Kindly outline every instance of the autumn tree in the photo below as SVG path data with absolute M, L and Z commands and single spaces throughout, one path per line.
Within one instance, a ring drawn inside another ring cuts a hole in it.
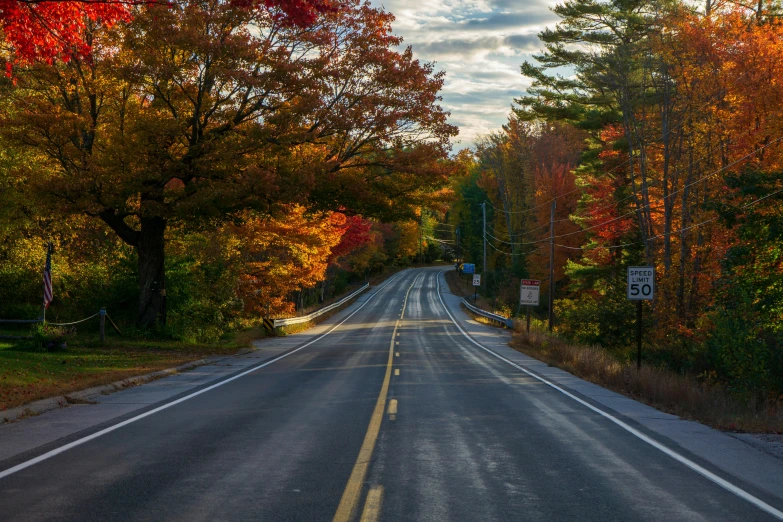
M 267 316 L 289 315 L 294 312 L 294 304 L 290 298 L 291 293 L 314 286 L 324 279 L 333 249 L 339 245 L 347 227 L 346 216 L 340 213 L 307 214 L 305 207 L 298 205 L 287 206 L 286 213 L 276 218 L 264 218 L 248 213 L 242 214 L 238 223 L 229 224 L 226 229 L 240 239 L 242 258 L 242 282 L 238 292 L 245 304 L 245 313 Z
M 50 159 L 53 173 L 36 179 L 35 187 L 67 212 L 80 212 L 101 220 L 138 253 L 140 292 L 137 323 L 144 328 L 165 320 L 165 244 L 168 225 L 219 222 L 243 208 L 273 216 L 287 202 L 297 201 L 320 211 L 335 210 L 385 217 L 403 214 L 448 177 L 449 169 L 443 161 L 453 130 L 436 100 L 443 78 L 412 58 L 410 50 L 399 53 L 392 49 L 400 40 L 390 35 L 391 15 L 354 0 L 322 14 L 306 28 L 281 20 L 277 7 L 214 0 L 138 7 L 132 23 L 109 28 L 103 23 L 89 24 L 82 35 L 91 48 L 88 57 L 32 64 L 20 71 L 16 99 L 20 110 L 5 115 L 4 128 L 16 141 Z
M 68 60 L 74 57 L 87 57 L 91 51 L 91 42 L 83 36 L 96 22 L 108 27 L 120 22 L 128 22 L 134 14 L 134 6 L 169 4 L 168 0 L 1 0 L 0 4 L 0 25 L 5 42 L 10 45 L 13 58 L 5 63 L 9 74 L 13 62 L 26 63 L 37 61 L 52 62 L 56 60 Z M 331 0 L 262 0 L 261 4 L 279 9 L 277 19 L 302 27 L 312 24 L 320 13 L 337 9 Z M 236 0 L 235 4 L 249 9 L 260 4 L 256 0 Z

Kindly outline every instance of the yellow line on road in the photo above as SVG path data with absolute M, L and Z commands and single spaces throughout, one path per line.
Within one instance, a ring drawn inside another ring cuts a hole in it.
M 391 399 L 389 403 L 389 407 L 388 408 L 387 413 L 391 415 L 397 414 L 397 411 L 398 403 L 397 399 Z
M 376 485 L 369 490 L 360 521 L 363 522 L 376 522 L 379 518 L 383 495 L 384 488 L 380 485 Z
M 360 451 L 333 519 L 334 522 L 349 522 L 357 508 L 360 498 L 364 481 L 380 429 L 390 381 L 395 342 L 399 325 L 399 320 L 395 325 L 389 348 L 389 355 L 385 375 L 377 401 Z M 418 276 L 408 289 L 403 300 L 402 316 L 405 310 L 409 293 L 418 278 Z
M 400 369 L 395 369 L 394 371 L 394 375 L 397 376 L 401 375 L 400 374 Z

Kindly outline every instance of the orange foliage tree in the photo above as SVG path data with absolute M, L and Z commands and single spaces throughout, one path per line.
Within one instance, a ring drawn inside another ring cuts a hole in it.
M 304 288 L 311 288 L 324 279 L 333 249 L 339 245 L 348 226 L 347 216 L 339 212 L 308 215 L 306 208 L 300 205 L 290 205 L 279 217 L 265 218 L 246 213 L 242 217 L 241 224 L 227 225 L 227 231 L 237 236 L 241 242 L 243 274 L 241 279 L 239 293 L 245 304 L 245 314 L 273 317 L 290 315 L 296 310 L 291 294 Z

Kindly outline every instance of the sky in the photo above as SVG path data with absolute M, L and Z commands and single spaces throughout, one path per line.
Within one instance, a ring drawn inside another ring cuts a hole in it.
M 403 46 L 412 46 L 415 57 L 424 62 L 435 62 L 436 69 L 446 71 L 442 105 L 451 115 L 450 122 L 460 128 L 460 134 L 453 141 L 455 151 L 468 147 L 472 147 L 477 137 L 498 130 L 507 120 L 514 99 L 524 93 L 530 81 L 520 75 L 520 65 L 542 49 L 537 33 L 547 26 L 554 26 L 558 19 L 548 8 L 557 2 L 550 0 L 371 0 L 371 4 L 394 14 L 393 32 L 404 39 Z

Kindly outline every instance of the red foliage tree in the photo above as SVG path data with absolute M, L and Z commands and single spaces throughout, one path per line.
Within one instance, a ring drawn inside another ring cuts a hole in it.
M 357 215 L 346 218 L 343 228 L 343 233 L 340 243 L 331 249 L 330 263 L 350 253 L 373 240 L 373 235 L 371 234 L 372 222 L 360 216 Z
M 84 39 L 85 28 L 98 23 L 108 26 L 132 20 L 133 6 L 157 3 L 166 3 L 166 0 L 55 0 L 42 1 L 31 0 L 0 0 L 0 23 L 5 41 L 12 47 L 15 60 L 25 63 L 36 61 L 51 63 L 55 60 L 69 61 L 73 56 L 87 56 L 92 43 Z M 307 26 L 314 23 L 320 13 L 337 10 L 337 5 L 331 0 L 233 0 L 234 4 L 244 6 L 250 9 L 262 6 L 279 9 L 278 19 L 285 23 L 298 26 Z M 12 66 L 10 61 L 5 64 L 9 72 Z

